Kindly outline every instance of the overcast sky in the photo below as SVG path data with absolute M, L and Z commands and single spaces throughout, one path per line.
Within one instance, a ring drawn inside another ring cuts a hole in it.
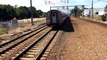
M 87 5 L 87 7 L 91 7 L 91 4 L 92 0 L 69 0 L 69 3 L 65 4 L 67 3 L 61 2 L 65 0 L 32 0 L 33 4 L 34 7 L 35 5 L 36 9 L 41 9 L 41 10 L 46 12 L 47 11 L 49 10 L 50 6 L 59 6 L 62 5 L 60 6 L 67 5 Z M 30 5 L 30 0 L 1 0 L 0 3 L 1 4 L 9 4 L 14 6 L 15 5 L 21 6 L 25 6 L 29 7 Z M 94 8 L 104 8 L 106 6 L 107 2 L 105 2 L 102 0 L 103 1 L 99 0 L 101 1 L 95 0 L 94 1 Z M 53 5 L 51 5 L 47 4 L 46 6 L 45 1 L 51 1 L 51 2 L 55 4 Z

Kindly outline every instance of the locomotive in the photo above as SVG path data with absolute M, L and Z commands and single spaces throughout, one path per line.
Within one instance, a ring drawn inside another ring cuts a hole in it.
M 47 26 L 50 26 L 54 28 L 61 27 L 63 22 L 67 19 L 66 18 L 70 17 L 65 13 L 61 11 L 57 10 L 51 10 L 47 12 L 46 19 Z

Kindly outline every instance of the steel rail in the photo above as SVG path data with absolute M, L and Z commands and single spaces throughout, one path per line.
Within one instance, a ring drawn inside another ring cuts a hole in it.
M 51 31 L 53 30 L 51 28 L 49 31 L 44 34 L 36 40 L 35 41 L 35 42 L 31 44 L 19 54 L 17 54 L 17 56 L 12 59 L 14 60 L 18 60 L 28 51 L 36 44 L 42 39 Z
M 0 44 L 0 48 L 5 45 L 10 43 L 11 42 L 16 41 L 14 40 L 20 39 L 20 38 L 32 33 L 33 32 L 39 30 L 41 28 L 45 27 L 46 25 L 43 26 L 38 28 L 32 31 L 22 35 L 9 41 L 2 44 Z
M 21 41 L 17 43 L 10 47 L 9 47 L 2 51 L 0 51 L 0 55 L 3 54 L 13 48 L 25 41 L 31 37 L 37 34 L 47 28 L 46 26 L 45 28 L 44 28 L 41 30 L 35 33 L 34 33 Z
M 53 36 L 44 47 L 35 59 L 36 60 L 40 60 L 41 56 L 42 57 L 46 50 L 49 46 L 54 38 L 58 32 L 57 30 L 56 32 Z

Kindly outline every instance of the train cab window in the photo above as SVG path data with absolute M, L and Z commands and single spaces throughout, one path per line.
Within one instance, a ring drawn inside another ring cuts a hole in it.
M 55 14 L 52 14 L 52 16 L 55 16 Z

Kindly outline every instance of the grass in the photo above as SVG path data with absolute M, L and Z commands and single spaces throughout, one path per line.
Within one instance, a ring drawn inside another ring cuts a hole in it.
M 5 33 L 4 29 L 0 27 L 0 35 L 3 35 Z
M 95 19 L 97 20 L 103 20 L 99 17 L 97 18 Z

